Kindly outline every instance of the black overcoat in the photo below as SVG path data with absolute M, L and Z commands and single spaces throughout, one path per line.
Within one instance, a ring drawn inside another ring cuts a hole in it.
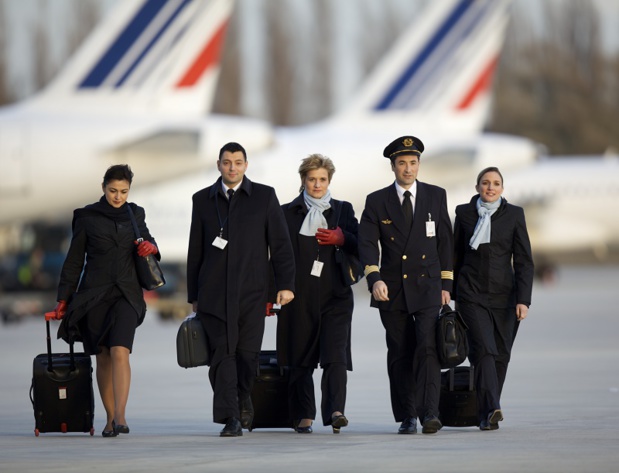
M 209 314 L 227 322 L 228 353 L 232 354 L 238 349 L 256 352 L 261 349 L 262 333 L 256 333 L 239 341 L 238 326 L 247 318 L 256 322 L 260 317 L 263 328 L 269 284 L 269 254 L 275 270 L 275 290 L 294 290 L 294 257 L 286 223 L 275 192 L 272 187 L 252 182 L 246 176 L 229 204 L 226 196 L 223 192 L 220 178 L 212 185 L 194 194 L 187 263 L 188 302 L 198 301 L 198 311 Z M 213 245 L 213 240 L 220 235 L 228 242 L 223 250 Z
M 316 241 L 298 234 L 308 211 L 302 193 L 292 201 L 282 206 L 291 238 L 296 264 L 296 287 L 295 298 L 291 303 L 284 307 L 278 317 L 277 334 L 278 359 L 280 366 L 294 366 L 315 367 L 319 360 L 322 365 L 334 362 L 346 363 L 348 369 L 352 370 L 350 331 L 354 301 L 352 289 L 344 283 L 336 260 L 333 246 L 319 246 Z M 341 250 L 358 256 L 357 242 L 358 224 L 352 205 L 348 202 L 331 199 L 331 208 L 323 212 L 330 230 L 340 226 L 345 236 L 345 243 Z M 329 325 L 340 332 L 347 332 L 348 337 L 335 347 L 320 342 L 322 317 L 330 317 Z M 320 260 L 325 263 L 321 277 L 317 278 L 311 275 L 309 269 L 311 263 L 316 257 L 320 250 Z M 300 254 L 301 238 L 307 238 L 314 247 L 311 254 Z
M 523 208 L 507 203 L 503 198 L 499 208 L 491 217 L 491 234 L 490 243 L 479 245 L 477 250 L 472 249 L 469 243 L 478 221 L 476 205 L 479 196 L 475 195 L 468 204 L 463 204 L 456 207 L 456 216 L 454 228 L 455 252 L 455 299 L 459 302 L 473 302 L 486 307 L 506 308 L 521 304 L 530 305 L 534 275 L 534 267 L 530 243 Z
M 134 257 L 136 250 L 134 230 L 127 214 L 127 219 L 116 221 L 94 210 L 85 207 L 75 210 L 72 225 L 72 240 L 61 273 L 57 296 L 57 300 L 64 300 L 69 303 L 66 315 L 61 324 L 58 335 L 66 340 L 70 338 L 80 340 L 77 323 L 93 307 L 116 285 L 138 315 L 138 324 L 142 324 L 146 311 L 146 306 L 135 268 Z M 127 203 L 132 207 L 142 238 L 156 244 L 145 224 L 145 210 L 133 203 Z
M 369 291 L 377 280 L 382 280 L 387 284 L 389 301 L 377 301 L 372 297 L 371 306 L 388 311 L 404 311 L 410 313 L 433 306 L 440 307 L 442 300 L 442 290 L 451 291 L 453 280 L 453 239 L 451 221 L 448 215 L 446 193 L 443 188 L 417 181 L 417 190 L 412 228 L 410 232 L 406 230 L 404 213 L 394 184 L 368 195 L 366 201 L 359 228 L 359 253 L 362 264 L 379 270 L 366 274 Z M 430 219 L 435 222 L 435 236 L 429 238 L 426 233 L 426 222 Z

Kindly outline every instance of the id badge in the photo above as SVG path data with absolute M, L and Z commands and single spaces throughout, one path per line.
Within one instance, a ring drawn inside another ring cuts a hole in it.
M 213 240 L 213 241 L 212 245 L 218 248 L 223 250 L 226 246 L 228 242 L 224 239 L 218 236 Z
M 311 272 L 311 275 L 316 277 L 320 277 L 324 264 L 324 263 L 318 260 L 314 260 Z
M 426 236 L 429 237 L 435 237 L 435 222 L 433 221 L 427 221 L 426 224 Z

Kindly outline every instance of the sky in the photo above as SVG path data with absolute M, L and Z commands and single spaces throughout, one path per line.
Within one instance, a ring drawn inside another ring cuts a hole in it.
M 77 0 L 0 0 L 8 21 L 7 35 L 9 66 L 11 73 L 10 82 L 19 99 L 34 93 L 31 69 L 33 49 L 31 42 L 31 32 L 36 23 L 43 22 L 49 30 L 52 60 L 66 56 L 64 40 L 74 18 L 71 11 Z M 402 11 L 403 17 L 429 0 L 337 0 L 337 15 L 348 20 L 339 23 L 338 32 L 352 39 L 359 32 L 355 30 L 355 13 L 361 3 L 376 15 L 385 14 L 381 9 L 386 5 Z M 602 40 L 607 51 L 619 52 L 619 0 L 592 0 L 601 13 Z M 237 8 L 244 13 L 243 28 L 247 29 L 246 45 L 251 48 L 251 42 L 259 39 L 252 35 L 252 17 L 263 4 L 273 0 L 237 0 Z M 514 6 L 522 10 L 535 21 L 545 3 L 561 4 L 569 0 L 514 0 Z M 292 9 L 297 11 L 294 21 L 299 21 L 299 28 L 311 38 L 311 25 L 305 25 L 304 31 L 302 23 L 304 9 L 311 0 L 287 0 Z M 343 68 L 339 88 L 342 95 L 346 95 L 349 84 L 359 82 L 355 74 L 362 74 L 350 64 L 351 68 Z M 106 12 L 121 0 L 96 0 L 102 12 Z M 543 29 L 543 25 L 537 25 L 538 29 Z

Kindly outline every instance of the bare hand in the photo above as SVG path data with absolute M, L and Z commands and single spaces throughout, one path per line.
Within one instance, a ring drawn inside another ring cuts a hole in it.
M 290 302 L 294 299 L 294 294 L 292 291 L 288 290 L 281 290 L 283 291 L 278 291 L 277 296 L 277 303 L 283 306 L 289 303 Z
M 374 282 L 372 289 L 372 294 L 375 300 L 380 301 L 389 301 L 387 285 L 381 280 Z
M 198 307 L 198 303 L 197 301 L 193 301 L 192 304 L 192 309 L 194 313 L 197 313 Z
M 516 307 L 516 312 L 517 320 L 520 321 L 524 320 L 527 316 L 528 312 L 528 308 L 526 305 L 522 304 L 517 304 Z
M 442 305 L 448 305 L 451 301 L 450 292 L 445 290 L 442 290 Z

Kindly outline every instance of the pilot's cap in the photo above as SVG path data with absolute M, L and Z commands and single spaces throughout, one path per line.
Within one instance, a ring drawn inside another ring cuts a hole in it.
M 407 154 L 412 154 L 420 156 L 424 149 L 423 143 L 419 138 L 412 136 L 403 136 L 396 139 L 384 149 L 383 156 L 392 160 L 400 155 Z

